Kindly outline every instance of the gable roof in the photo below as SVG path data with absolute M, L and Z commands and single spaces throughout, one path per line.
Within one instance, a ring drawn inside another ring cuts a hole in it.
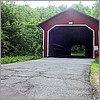
M 37 27 L 41 26 L 41 25 L 46 23 L 56 17 L 64 13 L 69 11 L 73 11 L 78 13 L 86 17 L 87 17 L 92 20 L 96 22 L 99 22 L 99 20 L 94 18 L 90 16 L 85 14 L 86 13 L 81 12 L 78 10 L 72 8 L 68 8 L 68 9 L 62 12 L 55 15 L 56 16 L 51 17 L 48 19 L 44 21 L 37 25 L 36 24 Z

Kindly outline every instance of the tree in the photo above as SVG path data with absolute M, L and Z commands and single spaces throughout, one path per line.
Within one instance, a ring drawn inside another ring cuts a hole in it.
M 91 16 L 93 16 L 95 18 L 99 19 L 99 1 L 96 1 L 92 7 L 91 12 Z
M 1 40 L 2 53 L 2 57 L 5 56 L 9 56 L 26 55 L 42 55 L 42 30 L 35 26 L 39 23 L 43 21 L 60 12 L 61 10 L 58 8 L 54 6 L 49 6 L 46 8 L 42 7 L 34 8 L 29 7 L 31 6 L 25 5 L 17 5 L 13 2 L 2 2 L 1 5 L 1 27 L 2 31 Z
M 61 11 L 65 11 L 67 9 L 67 5 L 60 5 L 59 8 Z

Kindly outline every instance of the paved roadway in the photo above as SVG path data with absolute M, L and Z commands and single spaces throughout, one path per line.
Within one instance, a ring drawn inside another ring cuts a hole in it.
M 92 64 L 93 59 L 89 59 L 83 58 L 85 59 L 71 58 L 42 58 L 44 59 L 36 60 L 32 60 L 27 62 L 23 62 L 10 64 L 3 64 L 1 67 L 1 98 L 13 99 L 17 98 L 18 99 L 80 99 L 86 100 L 84 99 L 91 99 L 91 87 L 89 79 L 90 68 L 91 62 Z

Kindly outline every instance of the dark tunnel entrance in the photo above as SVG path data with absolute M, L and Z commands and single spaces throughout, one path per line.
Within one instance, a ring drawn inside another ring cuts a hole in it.
M 52 57 L 82 57 L 89 58 L 93 58 L 93 31 L 88 28 L 89 27 L 83 26 L 57 26 L 55 27 L 49 31 L 49 53 L 48 51 L 49 55 L 47 56 Z M 85 47 L 85 55 L 83 56 L 76 56 L 71 55 L 71 49 L 73 45 L 81 45 Z

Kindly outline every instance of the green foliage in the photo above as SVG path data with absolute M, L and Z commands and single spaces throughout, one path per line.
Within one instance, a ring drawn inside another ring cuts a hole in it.
M 99 1 L 96 1 L 92 7 L 92 8 L 87 7 L 89 6 L 84 6 L 81 2 L 81 0 L 78 4 L 74 4 L 73 3 L 72 8 L 74 8 L 88 15 L 97 19 L 99 19 Z
M 91 12 L 91 16 L 93 16 L 95 18 L 99 19 L 99 1 L 96 1 L 94 5 L 92 7 Z
M 16 5 L 15 3 L 11 2 L 7 2 L 5 3 L 1 2 L 1 27 L 2 31 L 1 38 L 1 43 L 2 53 L 1 55 L 2 57 L 7 56 L 15 56 L 20 55 L 18 56 L 29 55 L 33 55 L 38 56 L 36 55 L 42 56 L 42 30 L 36 27 L 36 25 L 44 20 L 45 20 L 56 14 L 60 12 L 60 9 L 54 6 L 51 6 L 47 7 L 47 9 L 43 7 L 39 8 L 34 8 L 34 9 L 28 6 L 24 5 Z
M 82 45 L 73 45 L 71 49 L 72 53 L 85 53 L 85 47 Z
M 85 56 L 85 47 L 82 45 L 73 45 L 71 49 L 71 55 L 80 56 Z
M 60 5 L 59 8 L 61 11 L 65 11 L 67 9 L 67 5 Z

